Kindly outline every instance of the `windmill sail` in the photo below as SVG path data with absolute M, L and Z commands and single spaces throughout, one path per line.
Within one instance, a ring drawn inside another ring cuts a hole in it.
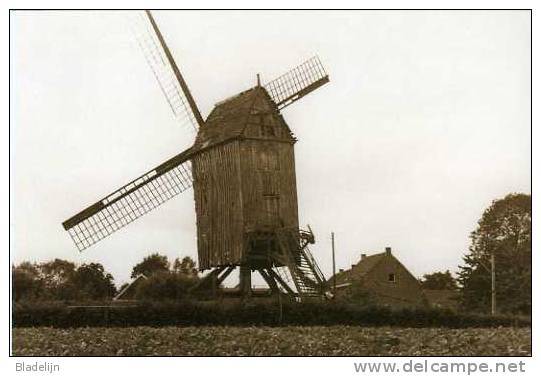
M 184 125 L 187 119 L 193 130 L 197 130 L 204 122 L 199 110 L 183 77 L 150 11 L 145 11 L 145 14 L 140 12 L 130 13 L 130 22 L 132 30 L 148 64 L 152 71 L 175 117 Z
M 189 149 L 170 159 L 94 204 L 63 222 L 63 228 L 67 230 L 78 249 L 82 251 L 172 198 L 191 187 L 192 183 L 191 166 L 189 160 L 191 153 Z
M 326 83 L 329 82 L 329 78 L 325 70 L 318 57 L 314 56 L 300 65 L 272 81 L 264 85 L 265 88 L 279 109 L 283 109 Z

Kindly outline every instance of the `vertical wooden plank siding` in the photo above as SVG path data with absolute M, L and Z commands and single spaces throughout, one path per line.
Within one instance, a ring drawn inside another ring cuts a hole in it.
M 193 161 L 194 181 L 194 194 L 196 206 L 199 262 L 200 268 L 205 269 L 215 266 L 234 264 L 238 264 L 242 258 L 243 238 L 242 234 L 243 224 L 240 196 L 239 171 L 238 167 L 239 149 L 238 141 L 234 141 L 208 150 L 196 156 Z
M 283 227 L 298 228 L 298 212 L 294 155 L 294 140 L 287 125 L 268 98 L 260 92 L 254 99 L 240 103 L 250 102 L 252 107 L 231 109 L 231 113 L 223 113 L 223 119 L 218 120 L 207 129 L 202 128 L 209 140 L 223 140 L 228 134 L 219 134 L 241 128 L 242 134 L 223 143 L 216 143 L 193 158 L 194 194 L 196 207 L 199 265 L 201 269 L 229 265 L 239 265 L 246 259 L 247 245 L 245 241 L 246 233 L 257 230 L 273 231 Z M 235 111 L 245 110 L 246 116 L 240 116 Z
M 276 195 L 279 199 L 279 211 L 280 227 L 298 227 L 298 212 L 293 144 L 285 142 L 266 140 L 255 140 L 251 139 L 242 141 L 240 149 L 241 161 L 242 189 L 244 226 L 246 231 L 252 231 L 268 225 L 265 198 L 265 194 Z M 261 170 L 258 165 L 258 157 L 261 150 L 273 150 L 277 153 L 278 170 Z M 267 185 L 272 183 L 273 187 Z

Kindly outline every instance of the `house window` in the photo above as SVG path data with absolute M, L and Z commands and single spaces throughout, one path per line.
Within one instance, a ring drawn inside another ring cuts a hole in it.
M 396 282 L 396 277 L 394 273 L 389 273 L 388 276 L 388 282 L 394 282 L 392 283 Z

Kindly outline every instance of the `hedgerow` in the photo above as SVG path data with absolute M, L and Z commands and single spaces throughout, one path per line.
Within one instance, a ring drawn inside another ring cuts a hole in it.
M 523 327 L 531 325 L 531 319 L 522 317 L 494 316 L 458 313 L 450 310 L 434 309 L 409 309 L 393 310 L 383 307 L 362 307 L 334 302 L 314 302 L 304 303 L 284 302 L 280 304 L 276 301 L 239 303 L 214 301 L 201 302 L 193 301 L 173 301 L 169 302 L 142 302 L 126 306 L 111 305 L 106 307 L 86 306 L 69 306 L 56 303 L 50 304 L 15 304 L 13 312 L 13 326 L 18 327 L 47 326 L 62 327 L 110 326 L 115 327 L 142 326 L 203 326 L 214 325 L 237 326 L 313 326 L 348 325 L 371 326 L 425 327 L 442 327 L 455 328 L 511 326 Z

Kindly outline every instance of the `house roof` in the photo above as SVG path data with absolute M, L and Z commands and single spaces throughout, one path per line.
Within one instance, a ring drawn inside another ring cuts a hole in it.
M 129 293 L 140 280 L 145 280 L 148 278 L 143 274 L 139 274 L 125 287 L 115 296 L 114 295 L 113 300 L 120 300 L 122 299 L 129 294 Z
M 369 273 L 378 263 L 386 257 L 386 253 L 384 252 L 364 257 L 356 264 L 351 266 L 352 268 L 336 274 L 336 284 L 346 284 L 349 282 L 351 282 L 353 274 L 357 277 L 362 277 Z M 333 279 L 331 278 L 329 283 L 333 283 Z
M 278 109 L 266 90 L 262 86 L 257 86 L 240 93 L 223 101 L 217 103 L 207 118 L 204 125 L 200 127 L 193 146 L 192 145 L 191 152 L 197 152 L 211 147 L 229 140 L 243 136 L 250 120 L 251 115 L 257 115 L 261 113 L 275 112 L 279 115 Z M 284 120 L 283 125 L 287 126 Z

